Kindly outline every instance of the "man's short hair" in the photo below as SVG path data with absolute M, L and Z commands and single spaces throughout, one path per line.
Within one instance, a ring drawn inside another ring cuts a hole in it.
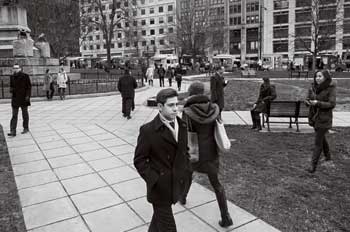
M 163 89 L 157 93 L 156 99 L 157 103 L 160 103 L 164 105 L 168 98 L 177 97 L 178 95 L 177 91 L 171 88 L 166 88 L 168 89 Z

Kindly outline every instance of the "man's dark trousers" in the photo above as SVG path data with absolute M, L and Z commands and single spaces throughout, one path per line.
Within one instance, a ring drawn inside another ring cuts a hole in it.
M 18 119 L 18 115 L 19 107 L 13 107 L 12 105 L 12 118 L 10 124 L 10 129 L 12 133 L 16 133 L 17 123 Z M 25 129 L 29 129 L 29 120 L 28 107 L 26 106 L 21 106 L 22 115 L 23 121 L 23 128 Z
M 176 226 L 175 221 L 172 210 L 171 205 L 160 205 L 152 204 L 154 213 L 149 227 L 148 232 L 176 232 Z
M 130 116 L 131 111 L 133 104 L 133 98 L 122 98 L 122 112 L 124 116 Z

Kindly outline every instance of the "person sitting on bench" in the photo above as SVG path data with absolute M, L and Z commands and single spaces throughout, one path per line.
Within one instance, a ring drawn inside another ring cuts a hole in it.
M 253 124 L 252 128 L 250 129 L 256 129 L 260 131 L 262 128 L 261 129 L 261 124 L 260 113 L 266 113 L 269 105 L 270 101 L 274 100 L 277 97 L 276 92 L 275 86 L 270 84 L 270 81 L 268 77 L 263 77 L 263 83 L 260 87 L 258 100 L 255 103 L 251 111 L 251 116 Z

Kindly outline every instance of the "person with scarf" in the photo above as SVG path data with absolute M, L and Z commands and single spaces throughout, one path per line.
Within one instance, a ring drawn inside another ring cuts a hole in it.
M 221 219 L 219 222 L 220 227 L 230 227 L 233 223 L 228 210 L 226 197 L 224 188 L 219 181 L 218 177 L 219 167 L 219 159 L 218 148 L 214 136 L 216 121 L 220 116 L 220 107 L 215 103 L 212 104 L 208 96 L 204 95 L 204 84 L 200 82 L 195 82 L 190 85 L 188 91 L 190 96 L 184 106 L 183 119 L 187 124 L 191 124 L 191 130 L 197 133 L 198 137 L 199 158 L 197 162 L 192 163 L 193 170 L 199 172 L 207 174 L 210 182 L 214 189 L 221 214 Z M 185 193 L 180 201 L 181 204 L 186 204 L 186 198 L 190 188 L 192 179 L 192 175 L 190 175 L 190 180 L 185 192 Z
M 276 90 L 275 86 L 270 84 L 270 81 L 268 77 L 263 77 L 263 83 L 260 87 L 258 100 L 255 103 L 251 111 L 251 117 L 253 124 L 252 129 L 262 130 L 261 125 L 260 113 L 266 113 L 269 107 L 270 102 L 275 99 L 276 99 L 277 95 L 276 94 Z
M 307 170 L 308 172 L 313 173 L 316 171 L 317 164 L 322 152 L 324 153 L 325 159 L 327 161 L 331 160 L 329 145 L 326 138 L 326 134 L 332 127 L 333 114 L 333 110 L 336 104 L 336 84 L 332 79 L 330 74 L 328 70 L 320 71 L 315 73 L 314 80 L 308 92 L 308 95 L 305 101 L 306 104 L 310 106 L 309 111 L 309 115 L 308 117 L 310 126 L 314 127 L 315 132 L 314 149 L 311 162 L 311 166 Z

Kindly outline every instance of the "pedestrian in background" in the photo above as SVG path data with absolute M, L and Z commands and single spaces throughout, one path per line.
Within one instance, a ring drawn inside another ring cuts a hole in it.
M 210 81 L 211 99 L 212 103 L 215 103 L 219 106 L 220 110 L 220 114 L 224 107 L 224 88 L 227 84 L 228 83 L 224 80 L 224 76 L 223 76 L 225 69 L 222 65 L 221 67 L 217 67 L 215 75 L 211 76 Z
M 150 65 L 147 70 L 146 72 L 146 76 L 148 80 L 148 84 L 151 86 L 153 86 L 153 82 L 155 69 L 154 69 L 153 65 Z
M 46 93 L 47 100 L 51 100 L 53 98 L 54 92 L 54 87 L 53 76 L 49 73 L 49 69 L 47 69 L 44 77 L 43 88 L 43 89 Z
M 160 87 L 164 87 L 164 82 L 165 72 L 166 72 L 162 64 L 160 64 L 160 65 L 157 71 L 158 71 L 158 74 L 160 83 Z
M 161 90 L 157 95 L 156 100 L 158 105 L 159 113 L 151 122 L 141 126 L 135 151 L 134 161 L 134 165 L 138 172 L 146 183 L 147 189 L 147 200 L 153 205 L 153 214 L 151 222 L 149 226 L 148 232 L 177 232 L 174 216 L 172 210 L 172 204 L 175 204 L 183 194 L 186 185 L 188 180 L 191 167 L 187 150 L 187 133 L 186 124 L 177 116 L 178 112 L 178 96 L 177 91 L 171 88 Z
M 269 108 L 270 102 L 277 98 L 276 90 L 275 86 L 270 84 L 270 79 L 265 76 L 261 79 L 263 79 L 263 83 L 261 85 L 259 90 L 259 94 L 258 98 L 250 112 L 251 112 L 251 117 L 253 124 L 252 129 L 262 130 L 261 123 L 260 113 L 266 113 Z
M 57 77 L 58 92 L 61 100 L 64 100 L 65 98 L 65 90 L 67 86 L 67 84 L 68 78 L 66 73 L 63 67 L 62 66 L 59 70 Z
M 220 110 L 217 104 L 211 103 L 209 97 L 204 94 L 204 84 L 200 82 L 193 82 L 188 89 L 189 97 L 184 106 L 183 117 L 183 121 L 187 123 L 187 128 L 197 134 L 198 139 L 199 159 L 192 164 L 193 170 L 207 175 L 212 186 L 215 192 L 221 215 L 221 219 L 218 224 L 222 227 L 230 227 L 233 223 L 228 210 L 227 202 L 224 188 L 219 181 L 218 177 L 219 169 L 219 154 L 217 145 L 215 140 L 214 133 L 216 121 L 220 116 Z M 186 186 L 186 190 L 180 201 L 181 204 L 186 204 L 186 198 L 190 188 L 192 180 L 192 175 L 190 175 L 190 181 L 188 181 L 189 185 Z
M 174 78 L 174 74 L 171 67 L 169 65 L 168 68 L 165 74 L 165 77 L 168 79 L 169 87 L 173 86 L 172 85 L 172 79 Z
M 21 108 L 23 121 L 23 129 L 22 134 L 29 133 L 29 119 L 28 106 L 30 106 L 31 88 L 31 82 L 28 74 L 24 73 L 19 65 L 15 64 L 13 67 L 13 75 L 10 76 L 10 92 L 12 95 L 11 101 L 12 111 L 12 117 L 10 123 L 10 133 L 8 133 L 8 136 L 12 137 L 16 136 L 16 131 L 18 119 L 18 114 L 19 108 Z
M 310 166 L 307 170 L 308 172 L 313 173 L 316 171 L 318 161 L 319 161 L 322 151 L 326 161 L 331 160 L 331 156 L 328 142 L 325 136 L 332 127 L 333 115 L 333 110 L 336 105 L 336 83 L 332 80 L 331 75 L 328 70 L 316 72 L 312 85 L 308 92 L 308 95 L 306 99 L 305 103 L 310 106 L 309 113 L 308 117 L 310 126 L 314 127 L 315 132 L 314 149 Z
M 179 64 L 176 68 L 174 73 L 176 82 L 177 82 L 177 85 L 178 91 L 181 91 L 182 75 L 182 70 L 180 65 Z
M 131 76 L 130 71 L 126 68 L 124 75 L 119 79 L 117 87 L 121 94 L 122 100 L 122 109 L 123 117 L 126 117 L 127 119 L 131 119 L 131 115 L 130 114 L 133 107 L 133 105 L 135 94 L 135 90 L 137 87 L 137 83 L 135 78 Z

